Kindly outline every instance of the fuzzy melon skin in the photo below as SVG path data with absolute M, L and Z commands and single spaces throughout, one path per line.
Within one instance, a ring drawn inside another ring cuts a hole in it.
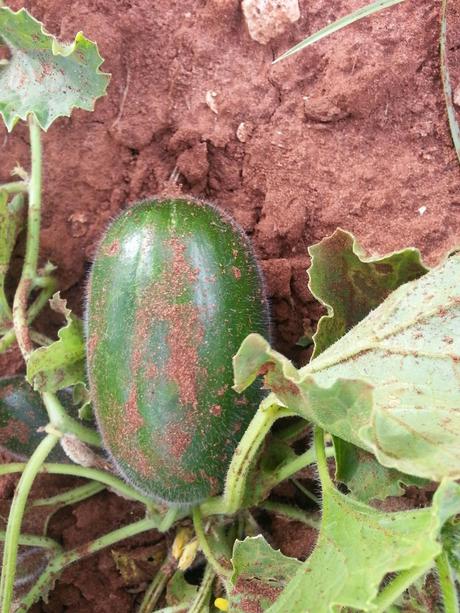
M 176 199 L 143 202 L 126 211 L 109 228 L 100 245 L 90 276 L 87 315 L 88 376 L 98 424 L 106 447 L 124 478 L 143 493 L 171 504 L 193 504 L 222 491 L 224 478 L 233 453 L 262 397 L 261 389 L 254 385 L 242 396 L 232 390 L 233 380 L 232 359 L 244 338 L 252 331 L 268 336 L 268 309 L 261 276 L 251 246 L 242 231 L 226 216 L 210 205 L 197 201 Z

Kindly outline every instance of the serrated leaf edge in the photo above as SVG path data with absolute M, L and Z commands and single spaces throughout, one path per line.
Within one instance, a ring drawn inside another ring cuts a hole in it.
M 100 66 L 103 64 L 104 60 L 100 54 L 98 44 L 94 41 L 85 37 L 81 30 L 76 34 L 73 42 L 67 43 L 62 43 L 53 35 L 46 30 L 43 23 L 36 19 L 28 10 L 24 8 L 14 11 L 8 7 L 0 6 L 0 11 L 6 11 L 13 15 L 24 13 L 39 26 L 42 34 L 51 40 L 51 50 L 53 55 L 67 57 L 73 53 L 77 48 L 78 43 L 84 40 L 94 45 L 96 54 L 99 61 L 96 66 L 96 74 L 106 77 L 104 87 L 102 93 L 98 96 L 88 105 L 72 105 L 68 113 L 63 113 L 56 117 L 47 125 L 42 125 L 33 111 L 24 114 L 16 113 L 9 124 L 2 111 L 0 112 L 9 133 L 11 132 L 19 120 L 26 121 L 29 114 L 33 115 L 42 130 L 46 131 L 58 117 L 70 117 L 74 108 L 78 108 L 89 111 L 93 111 L 97 100 L 105 95 L 110 81 L 111 73 L 107 73 L 100 70 Z M 4 44 L 10 48 L 7 43 Z

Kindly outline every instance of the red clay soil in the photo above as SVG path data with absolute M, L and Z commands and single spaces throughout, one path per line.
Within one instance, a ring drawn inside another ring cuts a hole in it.
M 419 248 L 431 264 L 460 242 L 459 167 L 449 134 L 439 72 L 439 1 L 405 2 L 357 24 L 272 67 L 271 60 L 303 37 L 365 3 L 360 0 L 300 0 L 301 19 L 266 47 L 255 42 L 248 35 L 238 0 L 75 0 L 70 3 L 54 0 L 8 1 L 15 10 L 25 5 L 55 35 L 70 40 L 79 29 L 98 42 L 106 70 L 113 74 L 107 97 L 97 102 L 95 114 L 76 111 L 70 119 L 59 119 L 44 138 L 45 161 L 42 260 L 56 263 L 61 287 L 76 313 L 82 313 L 85 276 L 98 241 L 108 221 L 135 200 L 179 190 L 209 200 L 231 213 L 252 238 L 264 271 L 271 300 L 277 348 L 299 361 L 304 358 L 294 346 L 299 337 L 315 323 L 319 312 L 307 290 L 305 270 L 308 265 L 307 246 L 333 232 L 337 225 L 352 231 L 372 255 L 412 245 Z M 35 611 L 131 611 L 135 597 L 122 588 L 109 551 L 69 570 L 48 603 Z M 101 495 L 62 515 L 63 526 L 53 526 L 54 534 L 71 545 L 78 530 L 93 532 L 93 517 L 103 514 L 105 529 L 120 525 L 113 496 Z M 27 131 L 19 125 L 10 136 L 2 132 L 0 142 L 0 180 L 9 180 L 9 170 L 18 162 L 28 168 Z M 452 1 L 449 30 L 449 59 L 454 88 L 460 86 L 460 9 Z M 22 365 L 15 349 L 0 358 L 0 373 L 19 371 Z M 11 478 L 6 478 L 2 498 L 11 495 Z M 207 92 L 214 92 L 214 111 L 206 102 Z M 179 175 L 178 186 L 169 182 L 174 169 Z

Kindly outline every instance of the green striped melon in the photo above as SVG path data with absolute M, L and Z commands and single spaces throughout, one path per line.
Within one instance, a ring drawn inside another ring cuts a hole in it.
M 232 358 L 247 335 L 253 331 L 268 336 L 268 310 L 261 276 L 250 244 L 240 228 L 227 216 L 209 204 L 181 199 L 143 201 L 123 213 L 108 229 L 99 247 L 90 276 L 87 312 L 87 345 L 89 382 L 98 424 L 106 447 L 122 476 L 141 492 L 171 504 L 193 504 L 222 491 L 225 475 L 233 453 L 261 399 L 261 389 L 253 386 L 242 396 L 233 391 Z

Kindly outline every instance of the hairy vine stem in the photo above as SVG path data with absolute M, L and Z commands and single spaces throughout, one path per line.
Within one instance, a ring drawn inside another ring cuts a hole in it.
M 15 613 L 25 613 L 40 598 L 54 578 L 66 567 L 102 549 L 127 538 L 158 527 L 158 523 L 156 519 L 148 518 L 133 523 L 109 533 L 84 545 L 58 555 L 50 562 L 45 570 L 37 581 L 25 597 L 21 599 L 19 607 Z
M 40 232 L 41 210 L 42 164 L 42 147 L 40 126 L 32 113 L 28 117 L 31 152 L 31 173 L 28 188 L 29 201 L 28 206 L 27 240 L 25 258 L 21 278 L 16 291 L 13 304 L 13 322 L 18 344 L 23 355 L 26 360 L 32 351 L 33 347 L 28 328 L 27 305 L 34 280 L 37 275 L 37 269 L 39 250 Z
M 459 596 L 457 591 L 455 579 L 451 568 L 449 562 L 447 553 L 444 550 L 436 559 L 436 567 L 443 600 L 443 611 L 446 613 L 459 613 L 460 609 L 459 600 Z
M 48 434 L 37 447 L 27 464 L 16 488 L 8 519 L 4 546 L 0 592 L 1 613 L 10 613 L 13 596 L 14 581 L 16 572 L 16 565 L 21 525 L 28 496 L 35 478 L 49 453 L 58 442 L 59 438 L 52 434 Z

